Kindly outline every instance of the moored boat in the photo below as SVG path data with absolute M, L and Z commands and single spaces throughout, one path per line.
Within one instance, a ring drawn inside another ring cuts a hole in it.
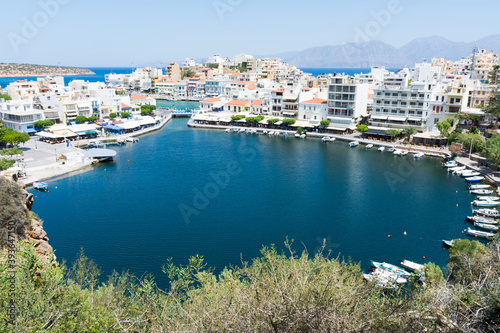
M 475 200 L 470 204 L 480 207 L 495 207 L 500 205 L 500 201 L 481 200 L 480 200 Z
M 496 235 L 493 233 L 481 231 L 469 228 L 467 229 L 468 234 L 472 236 L 477 237 L 488 239 L 491 239 L 495 237 Z
M 461 167 L 448 168 L 448 172 L 462 171 L 466 170 L 466 167 L 465 166 L 461 166 Z
M 47 184 L 43 182 L 34 182 L 33 185 L 32 185 L 35 190 L 42 191 L 48 191 L 48 184 Z
M 489 217 L 498 218 L 500 217 L 500 211 L 499 211 L 496 209 L 475 209 L 471 211 L 473 212 L 473 214 Z
M 478 182 L 484 180 L 484 177 L 482 176 L 474 176 L 476 177 L 471 177 L 465 178 L 466 181 L 471 182 Z
M 459 165 L 455 162 L 457 161 L 449 161 L 443 164 L 443 166 L 447 168 L 453 168 L 458 166 Z
M 394 152 L 396 149 L 393 147 L 390 148 L 386 151 L 390 152 Z
M 478 189 L 473 189 L 475 190 L 470 190 L 471 195 L 472 194 L 485 195 L 492 194 L 493 192 L 492 190 Z
M 422 152 L 416 152 L 413 154 L 414 158 L 418 159 L 423 157 L 426 155 Z
M 385 147 L 382 146 L 378 148 L 379 153 L 380 152 L 384 152 L 385 151 Z
M 482 223 L 491 224 L 495 225 L 499 223 L 493 218 L 486 217 L 482 216 L 466 216 L 466 219 L 470 221 Z
M 491 187 L 491 185 L 483 184 L 476 184 L 474 185 L 470 185 L 469 189 L 474 190 L 483 189 L 487 189 Z
M 301 139 L 305 139 L 306 138 L 306 134 L 301 134 L 300 137 Z
M 349 143 L 349 146 L 352 147 L 356 147 L 360 144 L 359 143 L 358 141 L 353 141 Z
M 443 240 L 442 243 L 443 241 L 443 246 L 449 247 L 453 247 L 454 240 Z
M 495 225 L 485 223 L 475 222 L 474 221 L 474 226 L 478 227 L 479 228 L 487 230 L 496 232 L 497 230 L 498 232 L 499 227 Z
M 463 173 L 462 172 L 461 177 L 474 177 L 482 175 L 478 172 L 472 171 L 471 172 Z
M 411 274 L 401 267 L 386 263 L 382 263 L 374 261 L 371 261 L 371 265 L 372 267 L 380 269 L 389 271 L 402 276 L 410 276 Z
M 366 144 L 366 149 L 369 149 L 373 147 L 373 144 L 368 144 L 367 146 Z
M 424 265 L 419 264 L 408 260 L 402 260 L 401 262 L 401 266 L 404 268 L 409 270 L 413 272 L 418 271 L 423 272 L 424 268 L 425 268 Z
M 490 196 L 479 196 L 478 195 L 477 200 L 485 200 L 496 201 L 500 200 L 500 197 Z

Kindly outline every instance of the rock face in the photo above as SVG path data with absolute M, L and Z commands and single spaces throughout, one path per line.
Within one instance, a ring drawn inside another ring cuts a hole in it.
M 31 212 L 33 200 L 33 195 L 29 193 L 19 184 L 10 179 L 4 177 L 0 177 L 0 245 L 2 249 L 9 244 L 15 244 L 22 241 L 27 242 L 31 241 L 36 245 L 36 250 L 44 259 L 48 261 L 49 256 L 53 256 L 52 249 L 48 242 L 48 237 L 42 226 L 42 222 L 37 215 Z

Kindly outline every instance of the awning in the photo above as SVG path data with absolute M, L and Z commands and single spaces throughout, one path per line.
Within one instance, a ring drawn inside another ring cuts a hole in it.
M 36 130 L 32 128 L 27 128 L 29 129 L 24 130 L 24 132 L 29 134 L 30 133 L 36 133 Z
M 378 135 L 391 137 L 391 135 L 385 132 L 385 131 L 390 128 L 385 128 L 369 127 L 369 129 L 363 134 L 368 135 Z
M 53 131 L 53 133 L 61 136 L 62 137 L 75 137 L 78 135 L 72 131 L 68 130 L 61 129 L 63 130 L 59 130 Z
M 283 112 L 283 115 L 294 116 L 298 113 L 296 112 Z
M 116 126 L 117 125 L 107 125 L 102 127 L 104 127 L 104 128 L 109 130 L 120 131 L 124 130 L 124 128 Z
M 97 134 L 99 133 L 95 130 L 90 130 L 92 131 L 86 131 L 85 134 Z
M 349 117 L 340 117 L 328 116 L 327 119 L 335 123 L 344 124 L 352 124 L 353 122 L 353 118 Z
M 407 117 L 399 117 L 395 116 L 392 116 L 388 117 L 388 120 L 395 121 L 402 121 L 402 122 L 406 121 Z
M 416 121 L 414 122 L 422 121 L 422 118 L 410 117 L 407 119 L 410 121 Z
M 36 136 L 39 136 L 45 138 L 49 138 L 54 139 L 63 138 L 63 136 L 55 134 L 49 132 L 45 132 L 44 131 L 36 133 Z
M 371 119 L 376 120 L 387 120 L 388 116 L 371 116 Z

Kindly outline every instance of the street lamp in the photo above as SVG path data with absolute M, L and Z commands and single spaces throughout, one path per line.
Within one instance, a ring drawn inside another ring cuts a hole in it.
M 57 161 L 57 149 L 55 149 L 55 153 L 56 163 Z
M 470 150 L 469 155 L 469 159 L 471 159 L 471 154 L 473 145 L 473 141 L 474 137 L 472 137 L 471 142 Z

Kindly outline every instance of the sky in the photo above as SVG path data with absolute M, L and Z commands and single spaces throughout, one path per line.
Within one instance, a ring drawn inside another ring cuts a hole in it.
M 272 55 L 290 51 L 298 51 L 313 47 L 372 40 L 381 40 L 398 48 L 416 38 L 440 36 L 453 41 L 472 42 L 483 37 L 500 33 L 500 29 L 497 23 L 497 15 L 500 4 L 497 0 L 483 0 L 479 4 L 466 0 L 447 1 L 413 0 L 310 0 L 306 1 L 280 0 L 190 0 L 179 1 L 161 0 L 139 1 L 135 0 L 3 0 L 0 24 L 0 63 L 26 63 L 91 67 L 165 66 L 171 61 L 181 61 L 186 58 L 205 59 L 215 54 L 228 57 L 243 53 L 261 56 Z

